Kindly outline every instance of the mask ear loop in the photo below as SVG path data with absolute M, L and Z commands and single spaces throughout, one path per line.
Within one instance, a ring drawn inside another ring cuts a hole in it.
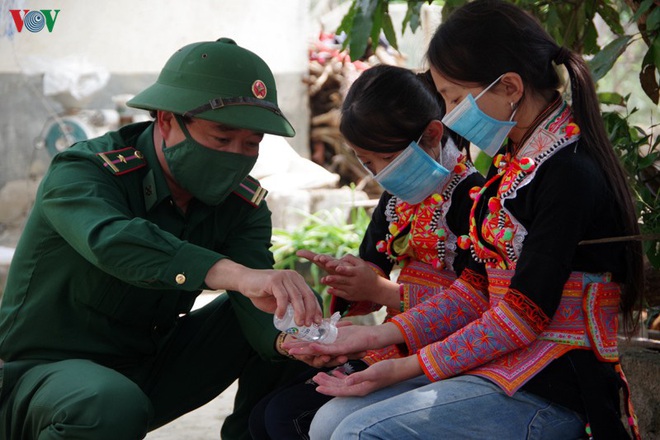
M 174 116 L 178 124 L 184 135 L 187 139 L 194 139 L 190 133 L 189 132 L 185 122 L 184 117 L 178 114 L 174 114 Z
M 174 118 L 185 137 L 189 140 L 191 139 L 194 140 L 190 134 L 186 126 L 184 118 L 180 115 L 173 112 Z M 166 147 L 165 141 L 163 138 L 162 145 L 162 150 L 164 151 Z
M 517 112 L 519 105 L 515 103 L 512 102 L 511 104 L 512 112 L 511 117 L 510 115 L 509 121 L 513 121 L 513 119 L 515 116 Z
M 442 166 L 444 166 L 442 162 L 442 145 L 439 150 L 438 157 L 433 159 L 437 162 Z M 420 142 L 424 135 L 426 131 L 426 127 L 416 142 L 416 143 L 420 148 L 424 149 Z M 434 156 L 428 155 L 432 157 Z M 440 143 L 441 145 L 441 140 Z
M 524 95 L 523 96 L 517 103 L 511 102 L 510 101 L 511 110 L 512 108 L 512 113 L 509 119 L 509 121 L 513 121 L 519 107 L 520 103 L 523 99 Z M 507 145 L 513 145 L 513 141 L 509 140 L 507 141 Z M 517 154 L 518 147 L 514 147 L 514 149 L 513 154 Z M 510 147 L 507 147 L 507 151 L 508 149 Z
M 426 128 L 418 138 L 416 142 L 417 144 L 421 146 L 420 142 L 423 137 L 425 133 Z
M 476 102 L 476 100 L 477 100 L 490 89 L 504 76 L 504 73 L 503 73 L 495 80 L 474 98 Z
M 505 74 L 503 73 L 495 80 L 481 92 L 475 97 L 475 101 L 477 100 L 497 83 Z M 513 121 L 513 119 L 518 109 L 520 102 L 516 103 L 511 102 L 510 104 L 512 111 L 512 113 L 509 119 L 509 121 Z

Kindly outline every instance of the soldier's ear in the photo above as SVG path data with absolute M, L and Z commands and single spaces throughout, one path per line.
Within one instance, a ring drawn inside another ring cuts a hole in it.
M 166 141 L 166 145 L 169 137 L 172 131 L 173 124 L 177 124 L 173 113 L 171 112 L 158 110 L 156 117 L 156 123 L 162 137 Z

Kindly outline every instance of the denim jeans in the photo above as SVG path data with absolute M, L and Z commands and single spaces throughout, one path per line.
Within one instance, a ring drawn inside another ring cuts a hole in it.
M 358 439 L 447 439 L 558 440 L 578 439 L 584 437 L 585 423 L 579 414 L 524 391 L 519 391 L 510 397 L 492 382 L 476 376 L 464 375 L 445 380 L 433 382 L 422 376 L 382 389 L 363 397 L 334 398 L 318 411 L 311 425 L 310 436 L 312 440 L 331 439 L 335 440 Z

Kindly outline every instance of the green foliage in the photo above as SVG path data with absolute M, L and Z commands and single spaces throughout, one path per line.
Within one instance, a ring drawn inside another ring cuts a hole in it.
M 370 216 L 363 207 L 358 207 L 351 210 L 350 218 L 346 219 L 340 209 L 333 211 L 324 210 L 311 214 L 300 211 L 305 218 L 301 224 L 292 231 L 277 228 L 273 229 L 271 250 L 274 256 L 276 269 L 284 269 L 301 270 L 302 265 L 308 260 L 300 258 L 295 254 L 299 250 L 307 250 L 321 254 L 327 254 L 339 258 L 347 254 L 358 255 L 359 246 L 370 220 Z M 320 271 L 313 263 L 310 267 L 311 280 L 307 280 L 317 292 L 323 292 L 325 287 L 320 284 Z
M 656 268 L 660 268 L 660 241 L 658 237 L 660 233 L 660 167 L 658 167 L 660 156 L 660 138 L 649 133 L 637 126 L 631 126 L 628 119 L 637 109 L 633 109 L 630 113 L 624 114 L 616 112 L 605 112 L 603 116 L 608 130 L 608 135 L 613 144 L 615 149 L 619 152 L 622 164 L 630 176 L 630 182 L 637 204 L 641 231 L 643 235 L 657 237 L 654 239 L 648 239 L 644 241 L 644 251 L 651 265 Z M 628 97 L 624 97 L 622 102 L 627 103 Z
M 486 154 L 482 151 L 479 151 L 476 157 L 473 162 L 476 168 L 482 175 L 486 176 L 492 162 L 492 158 Z
M 660 71 L 660 8 L 656 0 L 628 0 L 626 4 L 619 0 L 558 0 L 550 2 L 543 0 L 512 0 L 513 3 L 535 15 L 547 30 L 559 44 L 586 55 L 595 55 L 592 66 L 596 81 L 605 75 L 628 46 L 633 38 L 642 38 L 648 47 L 641 64 L 639 75 L 640 83 L 645 93 L 657 105 L 660 98 L 657 76 Z M 340 24 L 337 33 L 345 32 L 347 36 L 343 49 L 349 48 L 350 58 L 354 61 L 363 56 L 370 42 L 372 49 L 376 49 L 381 32 L 394 48 L 398 47 L 397 40 L 389 13 L 389 4 L 398 0 L 352 0 L 349 11 Z M 424 3 L 432 4 L 434 0 L 407 0 L 407 11 L 402 24 L 402 33 L 408 28 L 414 33 L 420 25 L 421 9 Z M 618 38 L 601 49 L 597 40 L 598 35 L 595 23 L 596 16 L 600 17 Z M 444 20 L 454 9 L 466 3 L 468 0 L 446 0 L 438 3 L 443 5 L 442 15 Z M 625 34 L 626 17 L 631 16 L 631 22 L 636 23 L 640 32 L 635 36 Z
M 623 36 L 615 39 L 603 48 L 589 61 L 589 65 L 594 81 L 598 81 L 606 75 L 606 73 L 610 71 L 616 61 L 628 46 L 632 38 L 631 36 Z
M 371 48 L 375 50 L 382 32 L 391 46 L 398 50 L 397 38 L 389 12 L 389 3 L 396 0 L 353 0 L 347 13 L 336 31 L 337 35 L 344 31 L 347 37 L 343 44 L 343 49 L 349 48 L 350 60 L 354 61 L 364 56 L 370 41 Z M 423 3 L 431 4 L 434 0 L 407 0 L 408 7 L 403 22 L 403 31 L 408 27 L 414 32 L 418 29 L 421 23 L 420 13 Z

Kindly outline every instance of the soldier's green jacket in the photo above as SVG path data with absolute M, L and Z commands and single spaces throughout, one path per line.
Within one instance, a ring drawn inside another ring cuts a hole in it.
M 35 204 L 14 255 L 0 311 L 0 356 L 5 362 L 17 360 L 52 361 L 73 358 L 90 359 L 112 367 L 153 355 L 178 316 L 190 311 L 195 298 L 205 287 L 204 278 L 209 268 L 220 259 L 227 258 L 251 268 L 271 268 L 273 263 L 270 251 L 271 227 L 270 211 L 263 201 L 256 208 L 234 193 L 218 206 L 210 208 L 193 198 L 185 216 L 173 203 L 153 146 L 153 122 L 129 125 L 94 140 L 81 142 L 56 156 L 38 191 Z M 239 329 L 263 358 L 278 358 L 273 346 L 277 332 L 272 323 L 272 316 L 256 309 L 246 297 L 229 291 L 231 303 L 243 327 Z

